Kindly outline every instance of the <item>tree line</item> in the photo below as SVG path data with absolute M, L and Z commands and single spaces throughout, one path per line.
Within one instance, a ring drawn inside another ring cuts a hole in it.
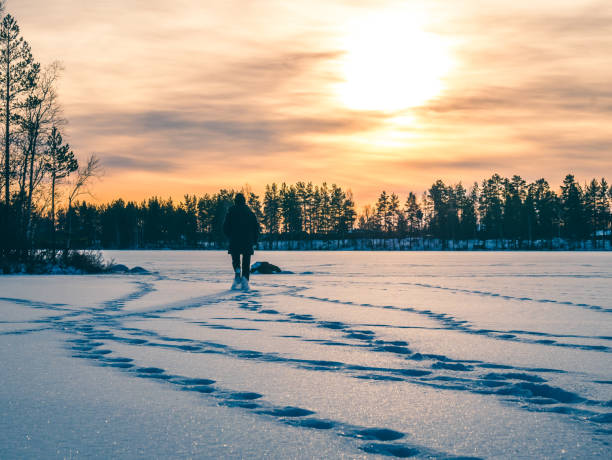
M 316 184 L 300 182 L 293 185 L 274 183 L 265 187 L 265 192 L 262 197 L 249 190 L 221 190 L 217 193 L 200 196 L 185 195 L 180 202 L 154 196 L 139 203 L 117 199 L 110 203 L 98 205 L 82 201 L 69 208 L 63 208 L 57 213 L 56 234 L 63 240 L 70 234 L 72 248 L 152 248 L 171 247 L 186 248 L 209 247 L 223 247 L 225 240 L 222 228 L 226 213 L 233 204 L 235 196 L 238 192 L 244 193 L 248 204 L 258 218 L 266 241 L 300 239 L 320 237 L 346 238 L 354 228 L 356 216 L 355 205 L 350 191 L 346 192 L 336 185 Z M 51 223 L 43 214 L 37 224 L 40 247 L 45 247 L 49 245 Z
M 445 247 L 451 241 L 497 241 L 500 247 L 515 249 L 553 246 L 553 240 L 560 238 L 573 242 L 592 240 L 595 248 L 603 246 L 610 238 L 612 189 L 604 178 L 580 185 L 571 174 L 566 176 L 557 193 L 544 178 L 529 184 L 518 175 L 508 179 L 496 174 L 467 189 L 461 184 L 447 185 L 441 180 L 436 180 L 420 199 L 411 191 L 403 202 L 395 193 L 382 192 L 375 203 L 364 207 L 358 216 L 351 192 L 334 185 L 305 183 L 267 185 L 262 197 L 249 190 L 244 190 L 248 203 L 262 225 L 264 244 L 290 240 L 338 240 L 407 238 L 436 239 Z M 186 195 L 180 202 L 154 197 L 139 203 L 120 199 L 106 204 L 93 204 L 83 201 L 61 209 L 57 215 L 57 232 L 63 242 L 71 234 L 73 248 L 174 248 L 223 247 L 225 243 L 222 227 L 226 212 L 232 204 L 237 190 L 221 190 L 217 193 L 200 196 Z M 48 247 L 52 234 L 53 223 L 41 213 L 37 224 L 40 247 Z
M 612 190 L 605 178 L 592 180 L 582 187 L 571 173 L 565 176 L 558 193 L 552 190 L 548 182 L 542 178 L 530 183 L 517 175 L 507 178 L 495 174 L 479 183 L 474 183 L 468 191 L 462 184 L 448 185 L 438 179 L 424 194 L 420 201 L 410 192 L 402 208 L 398 196 L 382 192 L 376 204 L 366 208 L 358 223 L 359 230 L 366 230 L 370 236 L 403 238 L 410 237 L 433 238 L 441 241 L 443 247 L 450 241 L 482 240 L 495 240 L 500 246 L 517 249 L 533 247 L 536 241 L 540 243 L 537 247 L 553 247 L 552 240 L 561 238 L 573 243 L 580 241 L 591 240 L 594 247 L 604 246 L 604 241 L 610 240 Z

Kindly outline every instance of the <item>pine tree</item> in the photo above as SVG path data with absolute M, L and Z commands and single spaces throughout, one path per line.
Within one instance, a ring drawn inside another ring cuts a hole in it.
M 608 227 L 607 227 L 609 231 L 610 232 L 608 237 L 611 243 L 612 243 L 612 214 L 609 210 L 607 214 Z M 610 210 L 612 199 L 612 184 L 611 184 L 608 189 L 607 193 L 608 203 L 608 210 L 609 208 Z M 607 192 L 603 191 L 604 195 Z
M 196 245 L 197 239 L 198 222 L 197 209 L 197 199 L 195 195 L 191 196 L 187 194 L 184 197 L 184 201 L 180 203 L 179 208 L 182 214 L 181 219 L 182 220 L 181 225 L 182 229 L 179 233 L 183 235 L 187 244 L 192 247 Z
M 504 186 L 503 211 L 503 233 L 505 237 L 515 240 L 521 240 L 524 233 L 524 223 L 526 216 L 524 206 L 524 202 L 526 195 L 526 183 L 519 175 L 514 175 L 511 180 L 507 179 L 503 181 Z
M 344 192 L 336 184 L 332 184 L 332 187 L 330 197 L 330 229 L 333 233 L 338 234 L 343 233 L 343 205 L 346 198 Z
M 281 186 L 279 195 L 281 208 L 281 213 L 283 229 L 283 232 L 294 235 L 299 234 L 302 230 L 302 222 L 301 209 L 296 191 L 293 186 L 287 186 L 284 182 Z
M 385 214 L 385 226 L 388 233 L 394 233 L 398 231 L 398 226 L 402 211 L 401 213 L 399 198 L 395 193 L 391 193 L 388 204 Z
M 259 196 L 252 192 L 251 191 L 248 195 L 247 203 L 249 207 L 253 212 L 257 218 L 258 222 L 263 222 L 263 217 L 262 206 L 260 201 Z
M 10 188 L 11 170 L 10 149 L 13 131 L 12 126 L 18 118 L 16 112 L 22 103 L 23 95 L 35 85 L 37 76 L 39 72 L 39 64 L 35 63 L 29 45 L 20 35 L 20 29 L 14 18 L 10 15 L 6 15 L 0 24 L 0 96 L 2 115 L 4 123 L 4 181 L 5 203 L 8 208 L 10 201 Z
M 529 219 L 531 231 L 531 237 L 534 239 L 544 239 L 551 240 L 559 231 L 555 232 L 555 221 L 558 226 L 558 215 L 557 196 L 550 188 L 549 184 L 545 179 L 541 178 L 528 186 L 528 196 L 526 199 L 532 207 L 527 209 L 527 214 Z
M 201 234 L 207 235 L 209 241 L 211 241 L 214 204 L 214 199 L 208 194 L 206 194 L 198 199 L 197 208 L 198 229 Z
M 430 188 L 427 192 L 425 201 L 427 212 L 427 221 L 429 229 L 433 237 L 441 239 L 445 242 L 453 235 L 452 229 L 456 226 L 456 207 L 454 203 L 453 190 L 451 186 L 447 188 L 442 180 L 437 180 Z
M 478 184 L 475 183 L 469 193 L 459 183 L 455 188 L 455 193 L 457 201 L 459 222 L 459 227 L 458 234 L 459 238 L 463 240 L 474 239 L 477 231 L 477 222 L 476 205 L 478 197 Z
M 597 197 L 597 210 L 599 225 L 599 227 L 602 231 L 602 239 L 604 238 L 605 232 L 609 230 L 610 226 L 610 208 L 609 193 L 612 192 L 612 187 L 609 187 L 607 181 L 603 177 L 600 182 L 600 186 L 599 193 Z
M 460 204 L 465 198 L 466 191 L 460 183 L 454 186 L 449 185 L 446 189 L 447 211 L 447 221 L 446 238 L 455 241 L 457 241 L 459 235 L 460 219 Z
M 563 228 L 563 235 L 568 238 L 574 240 L 579 240 L 587 234 L 584 218 L 584 209 L 583 192 L 580 186 L 575 180 L 574 175 L 568 174 L 565 178 L 561 187 L 561 217 Z
M 229 208 L 234 204 L 234 200 L 236 193 L 232 190 L 222 189 L 214 196 L 214 200 L 212 216 L 212 239 L 218 244 L 222 244 L 226 239 L 223 230 L 226 215 Z
M 351 231 L 353 229 L 356 218 L 355 204 L 352 192 L 349 190 L 345 195 L 344 201 L 342 205 L 342 214 L 340 228 L 340 232 L 343 233 Z
M 329 188 L 326 182 L 323 182 L 318 191 L 319 211 L 318 216 L 319 220 L 318 225 L 319 232 L 324 234 L 328 234 L 331 228 L 330 220 L 330 205 L 331 201 Z
M 280 198 L 277 185 L 274 183 L 271 186 L 266 184 L 266 186 L 263 204 L 264 224 L 269 235 L 275 235 L 279 233 L 280 229 L 281 207 Z
M 585 235 L 590 235 L 594 244 L 596 244 L 596 237 L 600 219 L 598 205 L 598 198 L 600 194 L 600 187 L 599 183 L 596 179 L 592 179 L 592 181 L 585 187 L 583 199 L 584 201 Z
M 380 195 L 376 204 L 375 211 L 375 227 L 376 231 L 381 232 L 387 232 L 387 222 L 386 217 L 388 213 L 389 201 L 389 197 L 384 189 Z
M 55 211 L 56 185 L 78 169 L 78 162 L 70 148 L 69 144 L 64 144 L 61 134 L 58 129 L 54 126 L 48 139 L 47 144 L 45 168 L 51 175 L 51 210 L 52 232 L 52 247 L 55 251 L 55 228 L 56 216 Z
M 481 223 L 484 239 L 492 238 L 499 239 L 503 239 L 503 203 L 504 181 L 500 175 L 495 174 L 489 179 L 483 181 L 479 201 L 479 211 L 481 219 Z
M 304 186 L 300 186 L 298 189 L 298 194 L 299 194 L 303 209 L 304 227 L 305 231 L 311 234 L 315 234 L 315 221 L 316 215 L 314 199 L 314 188 L 312 182 L 310 182 Z
M 420 206 L 417 202 L 415 194 L 413 192 L 409 192 L 404 208 L 404 211 L 406 218 L 408 230 L 410 237 L 413 237 L 420 232 L 422 223 L 423 216 L 423 212 Z

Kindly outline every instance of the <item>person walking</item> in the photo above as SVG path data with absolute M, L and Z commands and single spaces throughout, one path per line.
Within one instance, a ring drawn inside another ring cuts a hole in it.
M 245 291 L 249 290 L 250 265 L 251 257 L 254 252 L 253 247 L 257 243 L 260 231 L 260 226 L 255 215 L 247 205 L 245 197 L 241 192 L 235 196 L 234 205 L 228 210 L 223 227 L 224 233 L 229 240 L 229 247 L 228 252 L 231 256 L 235 276 L 232 286 L 232 291 L 240 288 Z

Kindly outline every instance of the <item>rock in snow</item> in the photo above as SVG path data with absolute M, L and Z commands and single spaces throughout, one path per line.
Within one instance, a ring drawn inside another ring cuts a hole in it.
M 119 273 L 142 274 L 149 274 L 149 271 L 139 266 L 133 267 L 135 268 L 129 269 L 126 265 L 120 264 L 113 264 L 109 269 L 110 274 L 111 273 Z
M 145 269 L 139 266 L 137 266 L 129 270 L 130 273 L 135 274 L 148 274 L 149 272 Z
M 109 268 L 109 272 L 114 273 L 125 273 L 129 272 L 129 268 L 125 265 L 121 264 L 114 264 Z
M 251 267 L 251 272 L 258 274 L 268 274 L 281 273 L 281 269 L 277 266 L 269 263 L 269 262 L 264 261 L 262 262 L 258 262 L 254 263 Z

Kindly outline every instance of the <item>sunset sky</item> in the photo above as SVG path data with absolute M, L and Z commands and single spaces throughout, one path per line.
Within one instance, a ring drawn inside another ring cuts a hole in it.
M 497 172 L 503 175 L 519 174 L 529 181 L 545 176 L 556 189 L 566 172 L 573 172 L 581 180 L 612 175 L 612 2 L 587 0 L 415 0 L 411 1 L 361 0 L 225 0 L 213 1 L 191 0 L 8 0 L 7 11 L 15 16 L 38 61 L 44 65 L 59 59 L 65 66 L 60 88 L 69 141 L 81 159 L 95 151 L 104 163 L 105 177 L 95 188 L 95 198 L 103 202 L 117 197 L 139 200 L 152 195 L 180 197 L 250 184 L 254 191 L 262 194 L 265 183 L 306 181 L 335 183 L 353 191 L 358 204 L 373 200 L 382 189 L 405 196 L 410 190 L 421 194 L 435 179 L 468 184 Z

